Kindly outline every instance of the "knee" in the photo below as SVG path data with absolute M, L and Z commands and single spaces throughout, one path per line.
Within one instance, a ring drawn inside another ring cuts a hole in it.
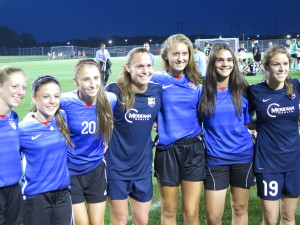
M 295 220 L 295 216 L 293 212 L 282 211 L 281 214 L 281 220 L 283 224 L 293 224 L 291 223 Z
M 221 225 L 222 223 L 222 216 L 220 217 L 218 216 L 214 217 L 210 216 L 209 218 L 207 215 L 207 222 L 206 220 L 207 225 Z
M 199 211 L 197 210 L 183 210 L 183 217 L 186 224 L 195 224 L 195 222 L 199 220 Z
M 263 222 L 262 224 L 267 225 L 275 225 L 277 224 L 277 220 L 278 220 L 277 216 L 270 216 L 270 215 L 268 216 L 264 215 Z
M 232 203 L 232 211 L 235 216 L 242 216 L 248 213 L 248 204 L 246 203 L 242 204 L 236 203 Z
M 115 225 L 125 225 L 127 224 L 128 216 L 129 216 L 128 212 L 121 212 L 123 213 L 113 214 L 112 217 L 112 224 Z
M 162 216 L 168 219 L 172 219 L 177 217 L 176 216 L 177 208 L 175 207 L 164 207 L 162 206 L 161 210 Z

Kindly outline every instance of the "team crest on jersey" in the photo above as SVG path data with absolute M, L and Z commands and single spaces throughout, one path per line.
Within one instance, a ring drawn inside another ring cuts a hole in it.
M 194 83 L 190 82 L 187 84 L 193 89 L 197 89 L 196 85 Z
M 11 127 L 15 130 L 17 129 L 15 122 L 11 120 L 9 120 L 9 123 Z
M 296 96 L 295 93 L 293 93 L 292 98 L 293 99 L 295 99 Z
M 154 107 L 155 105 L 155 98 L 148 98 L 148 104 L 150 107 Z

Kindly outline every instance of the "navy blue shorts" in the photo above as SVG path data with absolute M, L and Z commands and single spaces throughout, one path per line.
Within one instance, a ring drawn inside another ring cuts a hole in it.
M 152 189 L 153 191 L 152 177 L 147 177 L 147 178 L 136 180 L 121 180 L 109 179 L 108 177 L 108 183 L 107 187 L 108 193 L 108 197 L 114 200 L 124 200 L 128 198 L 128 196 L 129 196 L 137 201 L 142 202 L 147 202 L 151 200 L 153 194 Z
M 106 201 L 107 195 L 107 188 L 106 169 L 106 165 L 104 161 L 102 161 L 97 168 L 90 172 L 82 175 L 75 176 L 71 176 L 71 189 L 72 203 L 74 204 L 83 203 L 85 199 L 87 203 L 98 203 Z
M 208 167 L 207 165 L 206 172 L 206 180 L 204 184 L 205 188 L 205 190 L 214 190 L 214 191 L 227 189 L 230 185 L 234 187 L 245 188 L 250 188 L 250 187 L 255 185 L 255 179 L 253 171 L 253 165 L 252 163 L 248 163 L 246 164 L 241 164 L 218 166 Z
M 300 196 L 300 170 L 296 170 L 292 171 L 283 173 L 274 173 L 270 174 L 264 173 L 260 173 L 256 174 L 257 186 L 257 194 L 261 199 L 266 200 L 276 200 L 280 199 L 282 195 L 289 197 L 296 197 Z
M 205 156 L 203 143 L 200 137 L 194 137 L 192 138 L 184 138 L 176 141 L 172 147 L 166 150 L 156 149 L 154 164 L 155 173 L 154 174 L 157 179 L 161 185 L 172 186 L 178 186 L 183 181 L 205 181 Z

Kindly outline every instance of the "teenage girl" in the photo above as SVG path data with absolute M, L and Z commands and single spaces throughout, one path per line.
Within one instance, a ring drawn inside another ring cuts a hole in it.
M 104 158 L 105 143 L 109 140 L 113 127 L 113 121 L 111 105 L 114 106 L 116 101 L 116 97 L 113 93 L 109 93 L 105 91 L 101 82 L 101 77 L 98 63 L 91 59 L 82 59 L 75 65 L 74 74 L 75 72 L 74 83 L 78 86 L 78 90 L 63 94 L 61 101 L 61 107 L 67 113 L 71 139 L 75 146 L 75 149 L 68 152 L 68 165 L 71 177 L 72 199 L 73 208 L 75 223 L 77 225 L 100 224 L 104 224 L 104 217 L 106 197 L 107 193 L 106 186 L 107 188 L 105 170 L 106 164 Z M 88 213 L 86 208 L 85 201 L 87 201 Z M 100 103 L 96 105 L 96 100 Z M 98 120 L 96 114 L 99 116 Z
M 26 76 L 23 70 L 8 66 L 0 67 L 0 147 L 0 204 L 0 224 L 8 224 L 19 225 L 22 221 L 22 198 L 21 189 L 19 183 L 22 173 L 20 160 L 19 145 L 18 116 L 12 109 L 18 106 L 24 97 L 26 92 Z
M 250 190 L 250 186 L 254 186 L 253 161 L 253 147 L 252 136 L 246 125 L 252 121 L 251 115 L 248 110 L 248 101 L 246 95 L 248 85 L 246 81 L 239 71 L 238 66 L 238 62 L 233 52 L 227 43 L 216 43 L 212 49 L 209 58 L 207 74 L 199 107 L 199 112 L 203 119 L 206 153 L 207 168 L 205 186 L 205 199 L 207 222 L 208 225 L 221 224 L 224 210 L 227 189 L 230 185 L 230 191 L 232 211 L 232 224 L 248 224 L 248 202 Z
M 59 110 L 61 89 L 59 83 L 54 77 L 45 75 L 37 78 L 32 85 L 32 100 L 35 105 L 31 113 L 29 113 L 19 125 L 20 137 L 20 149 L 22 157 L 23 171 L 23 175 L 21 181 L 24 203 L 24 222 L 29 225 L 52 224 L 61 224 L 68 225 L 72 223 L 72 206 L 70 194 L 70 181 L 69 172 L 67 166 L 67 152 L 69 147 L 73 146 L 69 134 L 69 130 L 65 121 L 66 117 L 65 113 Z
M 106 155 L 107 165 L 108 189 L 109 204 L 112 218 L 112 224 L 126 224 L 128 216 L 128 199 L 130 203 L 133 224 L 137 224 L 144 225 L 148 224 L 148 216 L 151 204 L 152 194 L 152 147 L 151 134 L 152 126 L 157 117 L 161 102 L 161 86 L 150 82 L 153 72 L 153 67 L 151 57 L 146 48 L 134 48 L 128 53 L 122 73 L 116 83 L 112 83 L 107 86 L 105 90 L 115 93 L 118 98 L 114 111 L 114 128 Z
M 200 136 L 202 129 L 198 116 L 197 109 L 201 88 L 202 79 L 194 60 L 193 46 L 190 40 L 185 36 L 181 34 L 169 36 L 162 46 L 161 55 L 164 71 L 160 72 L 154 74 L 152 80 L 162 86 L 162 106 L 158 118 L 158 139 L 154 165 L 155 171 L 159 186 L 161 203 L 161 224 L 176 224 L 176 214 L 178 199 L 179 186 L 181 186 L 182 198 L 182 213 L 185 224 L 199 224 L 199 205 L 203 181 L 205 178 L 205 162 L 203 144 Z
M 255 154 L 254 169 L 256 173 L 258 196 L 260 197 L 263 211 L 263 220 L 262 225 L 273 224 L 277 224 L 278 217 L 280 212 L 281 219 L 280 224 L 284 225 L 289 224 L 295 224 L 295 214 L 300 193 L 300 150 L 299 152 L 300 141 L 298 128 L 299 110 L 299 95 L 300 89 L 299 80 L 288 77 L 290 65 L 292 60 L 286 49 L 282 46 L 273 46 L 265 51 L 263 60 L 263 64 L 266 71 L 266 79 L 260 83 L 250 86 L 249 93 L 251 109 L 256 112 L 257 122 L 257 136 L 255 148 Z

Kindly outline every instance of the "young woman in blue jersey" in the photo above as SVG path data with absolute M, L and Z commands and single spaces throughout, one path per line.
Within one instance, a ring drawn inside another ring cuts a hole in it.
M 152 194 L 152 148 L 151 133 L 153 124 L 157 117 L 161 103 L 161 86 L 157 84 L 150 82 L 153 72 L 153 68 L 151 56 L 146 48 L 134 48 L 128 53 L 122 73 L 116 83 L 112 83 L 107 86 L 105 90 L 115 93 L 118 98 L 117 104 L 114 109 L 114 128 L 108 149 L 105 155 L 107 162 L 108 194 L 111 216 L 113 225 L 122 224 L 126 224 L 128 216 L 128 198 L 131 206 L 132 224 L 143 225 L 148 224 L 148 216 L 151 204 Z
M 104 217 L 106 197 L 106 182 L 104 154 L 105 144 L 109 140 L 113 127 L 113 119 L 111 107 L 116 103 L 116 95 L 105 91 L 101 82 L 101 76 L 98 63 L 91 59 L 82 59 L 75 66 L 74 72 L 75 74 L 74 81 L 79 89 L 69 93 L 62 94 L 61 107 L 67 113 L 69 126 L 71 135 L 71 139 L 75 145 L 75 149 L 68 152 L 68 165 L 71 177 L 72 200 L 74 216 L 76 225 L 98 224 L 104 224 Z M 88 207 L 88 213 L 84 202 L 86 200 Z M 95 104 L 97 99 L 99 104 Z
M 261 199 L 263 214 L 263 225 L 272 224 L 277 224 L 278 217 L 280 212 L 281 219 L 280 224 L 284 225 L 289 224 L 295 224 L 295 214 L 300 193 L 300 141 L 298 128 L 299 110 L 299 103 L 300 85 L 298 80 L 288 76 L 289 72 L 290 64 L 292 60 L 289 54 L 283 46 L 272 46 L 267 49 L 264 54 L 263 63 L 266 73 L 266 80 L 249 87 L 250 108 L 256 112 L 257 135 L 255 147 L 254 166 L 254 170 L 256 174 L 258 195 Z
M 24 225 L 57 224 L 62 224 L 67 225 L 72 224 L 72 207 L 70 191 L 70 178 L 67 166 L 67 151 L 73 144 L 70 139 L 70 133 L 65 121 L 66 117 L 65 113 L 59 110 L 61 89 L 59 83 L 54 77 L 46 75 L 37 78 L 32 85 L 32 100 L 35 105 L 32 110 L 23 120 L 19 125 L 20 141 L 20 149 L 22 157 L 23 173 L 21 181 L 24 204 Z
M 248 85 L 246 81 L 239 71 L 237 59 L 228 44 L 222 43 L 213 44 L 209 57 L 206 80 L 204 82 L 199 109 L 203 122 L 206 152 L 206 158 L 207 168 L 205 186 L 206 217 L 208 225 L 214 225 L 221 224 L 224 210 L 227 189 L 230 184 L 230 191 L 232 211 L 232 224 L 248 224 L 248 202 L 250 190 L 250 186 L 255 185 L 252 165 L 253 161 L 253 147 L 252 136 L 246 125 L 252 121 L 251 115 L 248 110 L 248 101 L 246 95 Z
M 23 70 L 8 66 L 0 67 L 0 147 L 0 214 L 0 224 L 6 224 L 19 225 L 22 221 L 22 198 L 21 189 L 19 183 L 22 173 L 21 165 L 20 161 L 19 144 L 18 121 L 18 116 L 12 109 L 18 106 L 24 97 L 26 92 L 26 76 Z
M 162 62 L 164 71 L 154 73 L 152 80 L 162 86 L 162 106 L 158 118 L 158 139 L 154 165 L 155 172 L 159 185 L 161 204 L 161 224 L 176 224 L 176 214 L 178 199 L 179 186 L 181 185 L 182 199 L 182 211 L 184 224 L 199 224 L 199 205 L 203 181 L 205 178 L 205 162 L 203 144 L 200 135 L 203 131 L 198 117 L 197 110 L 201 88 L 202 79 L 194 60 L 193 46 L 190 40 L 185 36 L 181 34 L 171 36 L 163 43 L 161 53 Z

